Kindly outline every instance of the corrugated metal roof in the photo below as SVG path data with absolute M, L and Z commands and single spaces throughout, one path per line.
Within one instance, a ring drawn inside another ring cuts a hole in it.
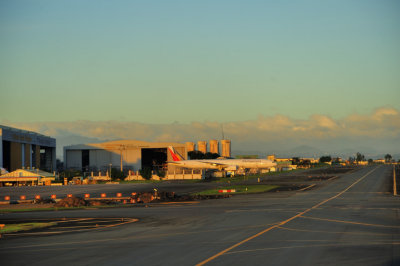
M 53 177 L 55 176 L 51 173 L 47 172 L 37 169 L 18 169 L 16 170 L 11 172 L 0 176 L 0 178 L 17 177 Z

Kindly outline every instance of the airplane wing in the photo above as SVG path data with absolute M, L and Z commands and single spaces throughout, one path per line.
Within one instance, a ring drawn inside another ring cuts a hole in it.
M 206 162 L 208 161 L 202 162 L 200 160 L 201 163 L 215 166 L 229 166 L 227 164 L 212 162 Z
M 193 160 L 193 162 L 199 163 L 204 165 L 205 170 L 206 169 L 209 168 L 206 166 L 210 166 L 211 168 L 215 168 L 224 169 L 231 166 L 229 164 L 214 162 L 198 160 Z M 182 161 L 177 161 L 179 162 L 173 161 L 167 161 L 168 165 L 169 164 L 186 167 L 189 168 L 193 167 L 192 165 L 188 164 L 182 164 Z M 190 162 L 189 160 L 188 162 Z

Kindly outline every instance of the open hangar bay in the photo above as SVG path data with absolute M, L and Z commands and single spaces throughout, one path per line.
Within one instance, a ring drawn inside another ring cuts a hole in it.
M 132 140 L 120 140 L 100 143 L 73 145 L 64 147 L 64 157 L 66 169 L 76 169 L 86 171 L 103 171 L 108 169 L 111 167 L 123 169 L 136 170 L 142 169 L 146 167 L 155 168 L 163 168 L 167 162 L 172 160 L 171 155 L 167 153 L 167 148 L 170 146 L 174 147 L 177 151 L 186 156 L 186 148 L 185 144 L 175 143 L 157 143 Z
M 238 196 L 226 199 L 164 205 L 153 205 L 147 208 L 118 208 L 102 210 L 84 210 L 49 212 L 9 213 L 1 215 L 1 219 L 40 219 L 93 217 L 126 218 L 136 218 L 137 222 L 110 228 L 69 232 L 57 235 L 27 236 L 1 239 L 0 260 L 6 265 L 51 265 L 55 264 L 64 265 L 216 265 L 400 265 L 400 234 L 399 211 L 400 199 L 387 192 L 389 190 L 392 167 L 385 165 L 360 168 L 356 171 L 347 173 L 336 179 L 325 181 L 324 185 L 312 190 L 297 192 L 266 193 Z

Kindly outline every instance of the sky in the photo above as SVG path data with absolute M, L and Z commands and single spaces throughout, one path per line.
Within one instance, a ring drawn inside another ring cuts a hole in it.
M 323 123 L 326 133 L 322 139 L 331 143 L 325 147 L 336 147 L 355 142 L 356 147 L 373 146 L 371 150 L 380 151 L 381 147 L 392 147 L 400 142 L 400 127 L 398 118 L 400 107 L 400 2 L 392 0 L 265 1 L 173 1 L 146 1 L 2 0 L 0 6 L 0 124 L 38 130 L 42 133 L 50 132 L 55 137 L 81 136 L 102 140 L 106 139 L 131 138 L 154 140 L 170 137 L 177 141 L 210 137 L 219 138 L 222 124 L 226 134 L 237 141 L 239 149 L 254 149 L 264 142 L 263 151 L 273 146 L 269 141 L 281 139 L 282 146 L 275 145 L 277 150 L 284 146 L 311 145 L 311 140 L 306 141 L 312 129 L 299 130 L 303 124 Z M 137 129 L 139 124 L 159 130 L 155 134 L 123 133 L 124 128 Z M 340 127 L 353 127 L 351 117 L 357 117 L 357 130 L 338 133 L 329 121 Z M 255 135 L 251 145 L 244 140 L 251 125 L 255 125 Z M 105 134 L 90 135 L 80 129 L 90 125 Z M 361 129 L 375 132 L 378 125 L 383 134 L 366 137 Z M 382 113 L 385 124 L 373 118 Z M 196 130 L 196 125 L 204 125 L 203 134 Z M 290 121 L 284 128 L 270 123 L 282 123 Z M 184 134 L 177 125 L 190 129 Z M 120 128 L 121 132 L 108 133 L 114 130 L 108 127 Z M 209 124 L 218 125 L 214 131 L 209 128 Z M 297 135 L 286 134 L 288 130 Z

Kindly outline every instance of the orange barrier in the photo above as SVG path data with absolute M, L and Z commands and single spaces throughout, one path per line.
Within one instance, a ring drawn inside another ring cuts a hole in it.
M 233 193 L 237 191 L 234 189 L 223 189 L 225 190 L 220 190 L 217 192 L 222 193 Z
M 135 203 L 138 201 L 140 201 L 139 197 L 138 199 L 130 199 L 129 203 Z M 118 198 L 122 198 L 123 197 L 122 193 L 116 193 L 116 197 Z M 6 201 L 10 201 L 11 197 L 9 196 L 4 196 L 4 200 Z M 57 195 L 55 194 L 53 194 L 49 196 L 52 199 L 57 199 Z M 20 200 L 26 200 L 26 195 L 20 195 Z M 220 190 L 219 192 L 235 192 L 235 190 L 223 190 L 225 191 Z M 101 198 L 105 198 L 107 197 L 106 193 L 101 193 L 100 196 Z M 37 200 L 41 199 L 42 198 L 40 195 L 36 195 L 33 197 Z M 84 198 L 88 199 L 89 197 L 90 199 L 90 194 L 84 194 Z M 132 192 L 131 194 L 134 198 L 137 194 L 137 192 Z M 67 194 L 68 199 L 69 198 L 73 197 L 73 194 Z M 128 203 L 128 201 L 124 199 L 124 203 Z

